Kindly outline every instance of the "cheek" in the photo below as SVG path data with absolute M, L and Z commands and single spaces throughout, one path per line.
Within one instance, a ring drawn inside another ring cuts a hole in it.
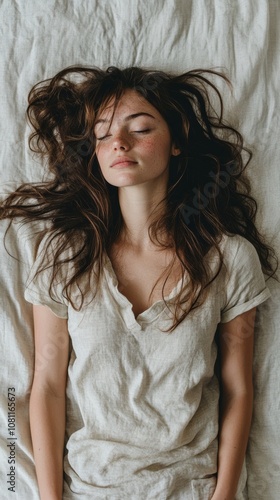
M 144 142 L 141 144 L 143 153 L 150 156 L 151 155 L 155 153 L 156 153 L 156 141 L 152 138 L 146 138 Z
M 96 153 L 96 157 L 98 161 L 99 165 L 102 165 L 104 157 L 104 152 L 102 146 L 97 146 L 95 153 Z
M 142 145 L 142 149 L 145 154 L 158 157 L 160 156 L 164 156 L 170 152 L 171 146 L 171 142 L 169 137 L 161 136 L 156 136 L 158 137 L 150 138 L 148 136 Z
M 99 169 L 103 177 L 104 177 L 105 171 L 106 159 L 104 157 L 104 153 L 101 151 L 96 151 L 96 159 L 99 166 Z

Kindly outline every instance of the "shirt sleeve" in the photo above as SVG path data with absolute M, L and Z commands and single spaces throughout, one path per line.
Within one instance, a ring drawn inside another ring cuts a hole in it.
M 235 246 L 235 254 L 233 257 L 233 244 L 229 245 L 231 247 L 227 257 L 227 266 L 229 275 L 225 290 L 225 297 L 223 306 L 221 310 L 221 323 L 227 322 L 233 319 L 237 316 L 259 305 L 272 296 L 266 285 L 259 258 L 255 247 L 247 240 L 244 237 L 236 236 L 234 242 L 237 248 L 237 251 Z
M 26 284 L 24 295 L 25 300 L 36 305 L 44 305 L 50 308 L 55 315 L 64 319 L 68 318 L 68 302 L 63 296 L 63 281 L 56 280 L 51 288 L 51 293 L 49 291 L 52 273 L 52 251 L 50 246 L 47 254 L 46 249 L 46 239 L 43 239 L 40 244 L 38 249 L 37 256 L 31 268 Z M 40 272 L 41 265 L 43 265 L 43 270 Z

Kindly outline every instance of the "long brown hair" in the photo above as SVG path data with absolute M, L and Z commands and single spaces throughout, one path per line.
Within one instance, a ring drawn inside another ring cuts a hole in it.
M 179 75 L 135 67 L 120 69 L 112 66 L 106 70 L 77 66 L 64 69 L 54 77 L 37 83 L 29 92 L 27 114 L 34 131 L 28 140 L 31 150 L 47 157 L 51 178 L 41 183 L 25 183 L 7 197 L 1 207 L 1 218 L 21 217 L 25 221 L 48 221 L 49 235 L 48 244 L 54 246 L 53 269 L 49 292 L 61 268 L 70 261 L 74 272 L 65 281 L 63 293 L 77 311 L 81 308 L 86 294 L 81 283 L 88 273 L 94 272 L 98 289 L 103 269 L 103 257 L 120 235 L 123 222 L 118 200 L 118 188 L 107 183 L 102 174 L 95 153 L 94 123 L 97 115 L 113 97 L 115 107 L 126 89 L 134 89 L 157 109 L 168 124 L 172 139 L 181 151 L 181 155 L 171 158 L 167 194 L 163 202 L 166 207 L 164 214 L 157 217 L 149 227 L 150 238 L 157 246 L 173 248 L 181 263 L 182 273 L 187 272 L 190 281 L 181 290 L 175 299 L 174 323 L 168 331 L 173 331 L 189 312 L 203 303 L 210 284 L 220 272 L 223 260 L 219 245 L 222 235 L 241 235 L 253 244 L 257 252 L 264 272 L 271 276 L 276 273 L 270 259 L 277 261 L 274 250 L 267 245 L 255 226 L 257 203 L 250 194 L 250 184 L 244 172 L 253 154 L 244 146 L 241 134 L 223 120 L 223 103 L 220 92 L 210 79 L 218 77 L 228 80 L 223 74 L 213 70 L 192 70 Z M 212 247 L 219 253 L 219 266 L 215 275 L 211 277 L 203 259 Z M 70 293 L 77 284 L 81 288 L 80 304 L 74 303 Z M 218 99 L 219 111 L 215 110 L 210 99 L 211 93 Z M 168 245 L 159 239 L 162 232 L 170 237 Z M 72 248 L 71 257 L 65 259 L 65 250 Z M 164 290 L 165 281 L 161 291 L 164 302 Z M 178 316 L 179 309 L 184 312 Z

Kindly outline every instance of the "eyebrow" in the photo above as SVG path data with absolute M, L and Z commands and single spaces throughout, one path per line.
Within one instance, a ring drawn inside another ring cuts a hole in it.
M 126 122 L 127 122 L 136 118 L 140 116 L 147 116 L 152 118 L 154 119 L 156 118 L 152 115 L 148 113 L 144 112 L 138 112 L 140 113 L 136 113 L 126 116 L 124 120 Z M 98 124 L 99 123 L 107 123 L 111 120 L 105 119 L 99 119 L 95 122 L 94 126 Z

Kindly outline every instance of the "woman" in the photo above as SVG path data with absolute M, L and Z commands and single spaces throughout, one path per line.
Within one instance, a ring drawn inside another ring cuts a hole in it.
M 29 141 L 37 140 L 34 150 L 47 156 L 51 178 L 38 185 L 23 185 L 7 199 L 2 208 L 2 216 L 48 221 L 25 294 L 26 299 L 34 304 L 35 366 L 30 402 L 30 422 L 40 499 L 144 499 L 194 499 L 231 500 L 242 497 L 237 489 L 250 428 L 253 395 L 252 384 L 253 335 L 256 307 L 270 296 L 262 271 L 273 275 L 273 250 L 267 246 L 255 226 L 256 203 L 249 194 L 249 184 L 243 173 L 251 155 L 244 147 L 241 135 L 223 122 L 221 95 L 208 77 L 222 76 L 215 72 L 198 70 L 176 75 L 136 68 L 100 70 L 96 68 L 73 67 L 64 69 L 52 79 L 39 83 L 30 91 L 28 115 L 35 130 Z M 209 99 L 211 88 L 221 103 L 220 115 L 214 112 Z M 247 152 L 249 157 L 246 163 L 242 156 Z

